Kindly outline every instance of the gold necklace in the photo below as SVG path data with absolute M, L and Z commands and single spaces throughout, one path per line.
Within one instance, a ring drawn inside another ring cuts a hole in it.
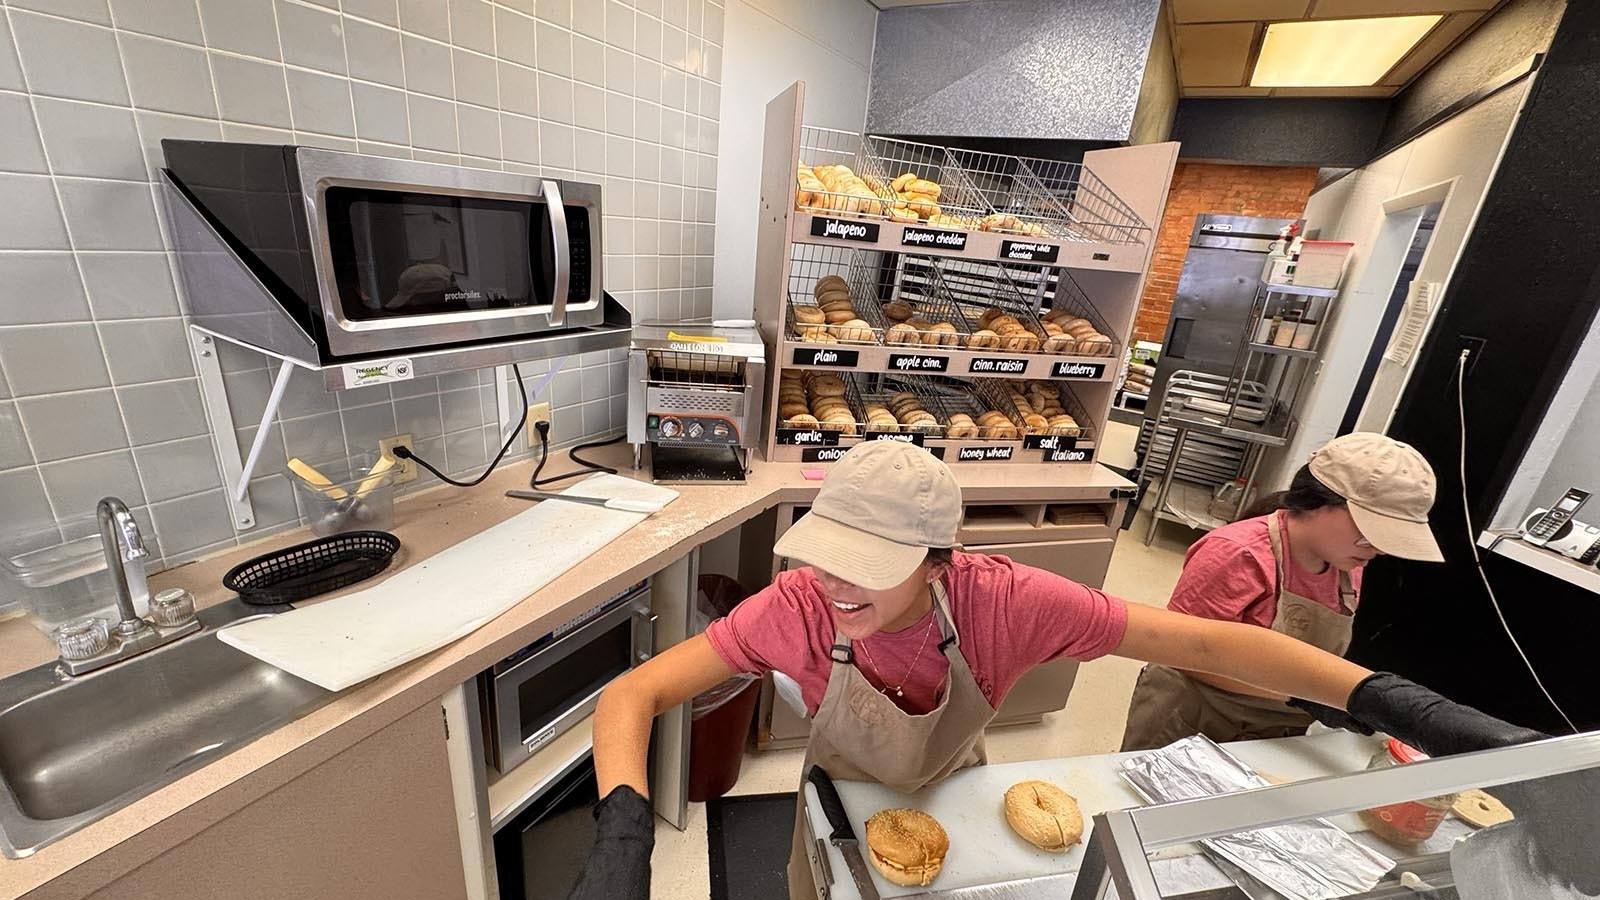
M 936 616 L 925 629 L 922 642 L 908 669 L 898 685 L 893 686 L 895 697 L 903 697 L 903 687 L 908 680 L 926 647 L 929 638 L 936 622 Z M 872 657 L 866 646 L 865 639 L 861 644 L 861 649 L 884 685 L 882 692 L 888 694 L 890 686 L 881 669 Z

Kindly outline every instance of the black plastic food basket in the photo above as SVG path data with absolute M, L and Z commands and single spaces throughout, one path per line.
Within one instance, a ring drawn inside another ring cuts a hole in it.
M 306 542 L 249 560 L 231 569 L 223 578 L 223 586 L 233 591 L 246 603 L 256 605 L 279 605 L 301 600 L 340 589 L 374 576 L 387 568 L 400 547 L 400 541 L 395 535 L 380 531 L 354 531 Z

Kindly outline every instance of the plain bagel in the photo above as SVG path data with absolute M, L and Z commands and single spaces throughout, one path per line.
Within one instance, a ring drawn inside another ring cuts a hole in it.
M 1004 808 L 1007 822 L 1020 837 L 1037 847 L 1052 852 L 1063 852 L 1081 840 L 1083 829 L 1082 815 L 1075 799 L 1053 783 L 1039 780 L 1021 781 L 1007 789 L 1004 796 Z
M 927 886 L 938 875 L 949 846 L 949 837 L 935 818 L 919 810 L 904 808 L 894 808 L 878 811 L 867 820 L 865 830 L 871 861 L 883 876 L 892 883 L 905 886 Z

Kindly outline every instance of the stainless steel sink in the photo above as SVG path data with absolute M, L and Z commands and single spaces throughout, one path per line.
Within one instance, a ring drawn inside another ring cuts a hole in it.
M 90 674 L 68 678 L 53 662 L 0 681 L 0 851 L 13 858 L 23 857 L 330 701 L 336 695 L 222 643 L 214 636 L 217 628 L 263 615 L 263 609 L 232 601 L 199 612 L 204 631 Z M 266 615 L 289 609 L 266 609 Z

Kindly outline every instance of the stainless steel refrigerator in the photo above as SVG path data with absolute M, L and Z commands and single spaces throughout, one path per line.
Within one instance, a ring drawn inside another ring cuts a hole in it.
M 1249 217 L 1207 212 L 1197 216 L 1180 276 L 1138 443 L 1145 473 L 1163 467 L 1172 442 L 1170 429 L 1155 429 L 1164 387 L 1174 371 L 1193 370 L 1222 375 L 1231 373 L 1271 244 L 1284 227 L 1304 220 Z M 1184 480 L 1204 484 L 1221 484 L 1237 477 L 1245 453 L 1241 442 L 1192 435 L 1179 461 L 1177 476 Z

